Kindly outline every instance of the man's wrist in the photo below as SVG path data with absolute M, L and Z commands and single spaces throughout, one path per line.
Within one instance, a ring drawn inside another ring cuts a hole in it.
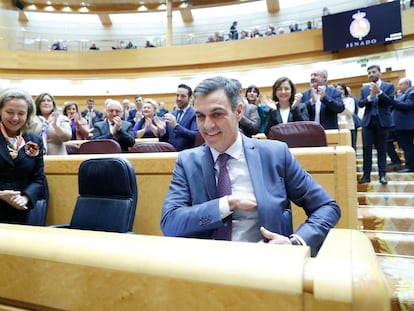
M 178 130 L 180 126 L 181 125 L 177 123 L 174 128 L 174 130 Z
M 301 245 L 306 245 L 306 243 L 299 237 L 295 234 L 293 234 L 289 236 L 289 239 L 292 245 L 298 245 L 303 246 Z

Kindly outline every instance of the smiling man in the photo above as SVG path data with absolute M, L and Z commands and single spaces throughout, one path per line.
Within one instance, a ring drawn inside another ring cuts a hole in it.
M 195 90 L 195 110 L 199 131 L 207 144 L 181 152 L 178 157 L 169 190 L 164 203 L 161 219 L 161 228 L 166 236 L 220 239 L 249 242 L 268 241 L 273 244 L 310 245 L 312 256 L 316 255 L 329 230 L 336 225 L 340 217 L 340 210 L 336 203 L 318 183 L 302 168 L 289 151 L 286 144 L 276 141 L 250 139 L 241 134 L 238 126 L 243 110 L 239 90 L 235 83 L 229 79 L 221 77 L 215 77 L 202 81 Z M 290 200 L 304 208 L 309 220 L 300 226 L 296 233 L 292 232 Z M 229 159 L 222 163 L 222 157 Z

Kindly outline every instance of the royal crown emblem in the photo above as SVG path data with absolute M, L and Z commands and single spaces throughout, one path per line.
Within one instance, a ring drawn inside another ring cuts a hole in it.
M 362 40 L 363 37 L 367 36 L 370 31 L 370 24 L 369 20 L 365 18 L 366 14 L 365 12 L 361 12 L 359 11 L 351 16 L 354 19 L 350 25 L 349 30 L 350 28 L 350 34 L 355 38 Z

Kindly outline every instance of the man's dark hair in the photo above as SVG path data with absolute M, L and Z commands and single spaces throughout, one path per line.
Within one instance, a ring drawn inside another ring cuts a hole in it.
M 187 89 L 188 93 L 188 96 L 191 97 L 193 93 L 191 87 L 185 84 L 180 84 L 179 83 L 178 88 L 182 88 Z
M 367 70 L 368 71 L 372 69 L 377 69 L 380 73 L 381 71 L 380 66 L 378 65 L 372 65 L 368 67 Z
M 206 96 L 215 91 L 221 89 L 223 89 L 226 95 L 230 101 L 232 107 L 232 111 L 236 111 L 237 108 L 241 101 L 240 96 L 240 90 L 234 81 L 234 80 L 219 76 L 217 76 L 207 79 L 206 79 L 199 83 L 194 92 L 195 96 L 195 102 L 199 96 L 202 97 Z

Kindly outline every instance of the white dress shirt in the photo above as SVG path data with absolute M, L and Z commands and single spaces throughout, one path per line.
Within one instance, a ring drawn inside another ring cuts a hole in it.
M 244 154 L 241 135 L 239 134 L 235 143 L 224 152 L 231 156 L 227 163 L 227 166 L 229 173 L 232 186 L 232 194 L 250 194 L 254 195 L 254 190 L 249 171 Z M 238 209 L 233 212 L 232 219 L 232 241 L 236 241 L 257 242 L 263 239 L 263 237 L 260 232 L 258 222 L 258 211 L 245 211 Z M 222 219 L 223 219 L 232 213 L 230 210 L 227 197 L 222 197 L 219 202 L 219 206 Z M 210 148 L 215 163 L 216 183 L 217 181 L 219 170 L 217 160 L 220 153 L 214 149 Z

